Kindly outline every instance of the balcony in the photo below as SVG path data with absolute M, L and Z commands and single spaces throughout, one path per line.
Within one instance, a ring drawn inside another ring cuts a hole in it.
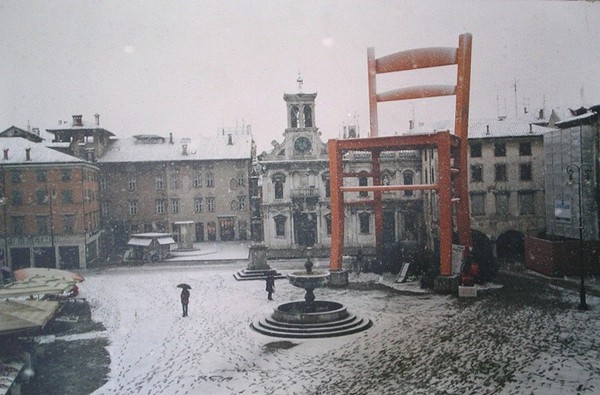
M 293 188 L 290 190 L 290 194 L 292 198 L 303 198 L 318 197 L 319 195 L 319 190 L 315 187 L 310 187 L 306 188 Z

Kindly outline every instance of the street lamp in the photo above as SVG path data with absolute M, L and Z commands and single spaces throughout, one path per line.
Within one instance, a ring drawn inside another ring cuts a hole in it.
M 575 170 L 577 171 L 578 183 L 578 200 L 579 220 L 578 224 L 579 230 L 579 250 L 580 272 L 580 303 L 578 309 L 583 311 L 587 310 L 588 306 L 586 302 L 586 293 L 584 281 L 585 275 L 585 267 L 583 259 L 583 213 L 582 206 L 583 182 L 589 185 L 591 182 L 592 167 L 588 165 L 583 165 L 571 164 L 566 166 L 566 170 L 568 175 L 568 184 L 574 184 L 574 176 Z

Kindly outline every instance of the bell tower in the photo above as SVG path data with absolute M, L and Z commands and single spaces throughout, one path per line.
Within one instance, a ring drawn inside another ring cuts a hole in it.
M 306 132 L 316 130 L 315 123 L 315 100 L 317 93 L 308 94 L 302 92 L 303 78 L 299 75 L 297 80 L 298 84 L 298 93 L 294 94 L 284 94 L 284 99 L 286 103 L 287 111 L 287 131 L 293 130 L 297 131 L 301 130 Z

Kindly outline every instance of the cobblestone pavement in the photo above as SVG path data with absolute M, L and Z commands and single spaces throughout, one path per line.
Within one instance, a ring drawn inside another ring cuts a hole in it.
M 346 289 L 320 289 L 315 292 L 319 299 L 339 301 L 359 315 L 373 320 L 374 326 L 363 333 L 332 339 L 290 340 L 270 338 L 251 331 L 248 324 L 271 313 L 276 304 L 301 298 L 303 292 L 283 280 L 276 283 L 275 302 L 267 302 L 263 283 L 254 281 L 236 282 L 232 276 L 234 268 L 224 266 L 188 268 L 141 268 L 115 269 L 87 274 L 82 289 L 91 305 L 94 319 L 107 327 L 98 337 L 109 341 L 110 369 L 106 384 L 97 389 L 96 394 L 238 394 L 400 394 L 591 394 L 600 392 L 599 298 L 587 297 L 592 310 L 583 313 L 577 310 L 578 293 L 521 277 L 499 276 L 503 287 L 473 300 L 432 294 L 408 295 L 371 282 L 356 284 Z M 185 281 L 193 284 L 190 317 L 182 318 L 175 284 Z M 98 365 L 100 354 L 87 352 L 83 343 L 81 349 L 92 365 Z

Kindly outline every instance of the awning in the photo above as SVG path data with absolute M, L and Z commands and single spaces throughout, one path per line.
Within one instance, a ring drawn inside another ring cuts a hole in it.
M 0 394 L 6 394 L 18 376 L 25 365 L 25 359 L 24 355 L 19 357 L 14 357 L 10 358 L 6 357 L 0 357 Z
M 167 237 L 163 238 L 158 238 L 157 240 L 160 245 L 165 245 L 174 244 L 176 243 L 172 237 Z
M 52 268 L 22 268 L 14 271 L 14 276 L 17 281 L 20 281 L 38 277 L 54 278 L 68 280 L 73 280 L 79 282 L 85 281 L 84 280 L 83 276 L 73 272 Z
M 76 284 L 76 280 L 70 280 L 54 278 L 40 277 L 35 277 L 22 281 L 17 281 L 9 284 L 0 289 L 0 298 L 6 298 L 45 294 L 61 294 L 71 289 Z
M 133 237 L 135 238 L 131 238 L 127 244 L 131 246 L 139 246 L 146 247 L 150 245 L 152 241 L 152 239 L 147 239 L 137 238 Z
M 58 301 L 22 300 L 20 301 L 10 300 L 0 301 L 0 335 L 4 335 L 19 332 L 30 329 L 38 329 L 44 327 L 49 320 L 53 317 L 59 305 Z

